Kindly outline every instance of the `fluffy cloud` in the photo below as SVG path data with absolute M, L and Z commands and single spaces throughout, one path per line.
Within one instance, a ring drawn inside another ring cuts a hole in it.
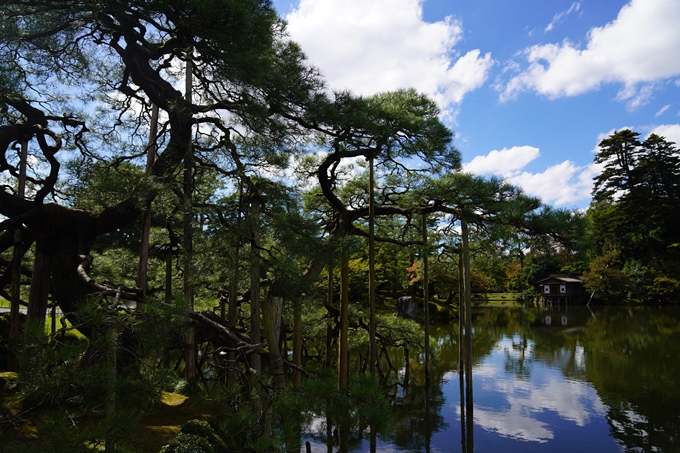
M 568 160 L 559 164 L 549 167 L 543 173 L 535 173 L 523 172 L 506 178 L 508 182 L 523 188 L 527 194 L 540 197 L 543 202 L 560 206 L 569 205 L 589 198 L 592 189 L 593 177 L 600 173 L 600 169 L 596 164 L 591 164 L 581 167 Z
M 466 93 L 483 85 L 493 62 L 489 53 L 482 55 L 478 49 L 454 59 L 454 47 L 463 34 L 461 23 L 450 17 L 443 21 L 428 23 L 423 21 L 421 1 L 411 0 L 301 0 L 299 6 L 286 16 L 290 37 L 300 44 L 312 63 L 322 71 L 333 90 L 349 89 L 357 94 L 368 95 L 395 89 L 413 87 L 432 96 L 444 108 L 461 102 Z
M 540 156 L 540 149 L 529 146 L 518 146 L 508 149 L 494 150 L 485 156 L 477 156 L 470 162 L 463 165 L 464 171 L 479 175 L 492 174 L 503 177 L 506 181 L 523 189 L 527 194 L 539 197 L 545 203 L 550 203 L 558 206 L 571 204 L 588 199 L 592 188 L 592 178 L 601 172 L 600 168 L 594 164 L 581 167 L 568 160 L 548 168 L 544 172 L 536 173 L 521 171 L 526 165 Z
M 598 88 L 602 83 L 622 82 L 624 86 L 617 98 L 626 101 L 631 109 L 645 103 L 652 94 L 655 82 L 680 75 L 680 3 L 676 0 L 632 0 L 620 10 L 616 19 L 604 26 L 594 28 L 589 32 L 587 45 L 582 49 L 567 41 L 533 46 L 523 52 L 529 65 L 507 83 L 501 95 L 502 100 L 512 98 L 521 91 L 532 90 L 552 98 L 577 95 Z
M 470 163 L 464 164 L 463 171 L 479 175 L 492 174 L 496 174 L 506 177 L 525 167 L 528 163 L 534 160 L 540 156 L 540 152 L 538 148 L 527 146 L 517 146 L 509 149 L 505 148 L 501 150 L 493 150 L 488 155 L 475 157 Z
M 649 134 L 653 133 L 666 138 L 669 141 L 675 142 L 676 146 L 680 146 L 680 124 L 670 124 L 666 125 L 660 125 L 651 130 Z

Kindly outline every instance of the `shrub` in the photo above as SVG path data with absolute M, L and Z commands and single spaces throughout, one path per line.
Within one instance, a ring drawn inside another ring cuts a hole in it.
M 175 439 L 161 449 L 160 453 L 215 453 L 219 444 L 221 443 L 208 422 L 194 419 L 188 421 L 181 426 L 180 431 Z
M 163 447 L 160 451 L 160 453 L 216 453 L 216 448 L 207 439 L 199 435 L 180 432 L 173 441 Z
M 197 435 L 202 437 L 208 440 L 213 446 L 217 446 L 220 443 L 213 429 L 207 421 L 194 419 L 188 421 L 180 427 L 180 433 L 191 434 Z

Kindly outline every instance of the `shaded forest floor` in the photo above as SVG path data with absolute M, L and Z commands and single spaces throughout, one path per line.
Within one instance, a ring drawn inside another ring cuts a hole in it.
M 160 400 L 153 409 L 141 417 L 138 429 L 130 432 L 126 443 L 131 447 L 123 451 L 139 453 L 156 453 L 176 436 L 182 424 L 194 418 L 203 419 L 209 418 L 209 404 L 204 400 L 190 398 L 177 393 L 163 392 Z M 16 393 L 3 387 L 10 382 L 7 387 L 11 387 L 11 383 L 17 376 L 13 373 L 0 373 L 0 453 L 31 452 L 39 453 L 43 448 L 40 443 L 42 439 L 41 432 L 38 428 L 43 414 L 38 410 L 21 415 L 24 409 L 17 404 Z

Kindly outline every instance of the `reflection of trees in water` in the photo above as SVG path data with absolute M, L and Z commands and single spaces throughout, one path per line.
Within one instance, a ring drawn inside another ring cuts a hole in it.
M 433 363 L 431 374 L 431 384 L 427 393 L 422 364 L 413 356 L 410 365 L 406 369 L 403 354 L 399 349 L 391 352 L 393 366 L 400 371 L 388 373 L 384 382 L 392 410 L 392 423 L 388 429 L 380 433 L 382 439 L 393 444 L 400 449 L 415 451 L 424 450 L 429 451 L 429 442 L 433 434 L 449 428 L 441 412 L 445 401 L 443 387 L 446 373 L 458 370 L 458 325 L 453 325 L 432 327 L 431 334 L 432 341 L 437 344 L 433 348 L 433 355 L 436 359 Z M 493 330 L 475 328 L 472 340 L 473 364 L 478 364 L 491 352 L 499 337 Z
M 442 410 L 445 400 L 443 393 L 444 374 L 449 369 L 439 366 L 441 360 L 435 360 L 431 369 L 429 393 L 426 389 L 426 384 L 422 364 L 418 361 L 418 357 L 413 358 L 407 368 L 402 352 L 395 351 L 392 358 L 393 366 L 399 371 L 386 374 L 384 382 L 391 409 L 391 422 L 388 428 L 380 432 L 381 439 L 395 445 L 400 449 L 420 451 L 424 449 L 429 450 L 428 443 L 434 433 L 445 430 L 448 426 L 442 415 Z M 437 342 L 437 346 L 433 348 L 435 357 L 441 357 L 443 351 L 448 356 L 448 350 L 453 346 L 450 337 L 430 333 Z
M 637 309 L 611 308 L 595 310 L 595 317 L 584 307 L 569 307 L 568 326 L 546 326 L 544 322 L 545 313 L 534 310 L 511 310 L 499 309 L 474 311 L 473 360 L 474 365 L 482 363 L 505 337 L 505 372 L 524 381 L 530 380 L 535 366 L 546 366 L 559 370 L 566 379 L 591 382 L 602 401 L 612 436 L 622 444 L 627 452 L 676 451 L 680 438 L 680 321 L 680 309 L 666 307 L 662 309 L 644 308 Z M 396 372 L 385 365 L 386 375 L 384 383 L 391 409 L 390 425 L 379 433 L 382 441 L 390 443 L 400 450 L 427 451 L 429 441 L 436 432 L 461 428 L 448 426 L 443 416 L 445 376 L 457 381 L 458 359 L 458 343 L 457 324 L 432 328 L 433 349 L 437 360 L 433 362 L 429 400 L 427 405 L 424 378 L 420 355 L 412 354 L 410 367 L 406 368 L 402 349 L 391 349 L 389 354 Z M 356 426 L 350 434 L 349 449 L 359 448 L 369 431 L 367 426 Z M 552 314 L 554 320 L 565 315 L 565 311 Z M 325 428 L 318 431 L 325 441 Z
M 596 310 L 594 315 L 583 307 L 572 307 L 568 310 L 550 313 L 555 320 L 562 316 L 568 316 L 568 327 L 545 326 L 542 321 L 546 313 L 530 310 L 478 310 L 475 334 L 486 333 L 497 341 L 503 336 L 512 339 L 511 347 L 506 351 L 505 370 L 519 379 L 530 379 L 533 364 L 539 362 L 562 372 L 564 378 L 591 382 L 606 407 L 606 416 L 613 436 L 621 441 L 627 451 L 677 451 L 680 440 L 680 317 L 680 309 L 673 307 L 654 308 L 650 307 L 627 308 L 615 307 Z
M 677 451 L 680 440 L 680 348 L 680 312 L 676 307 L 662 309 L 645 307 L 632 309 L 608 309 L 597 313 L 597 320 L 589 323 L 585 332 L 585 358 L 587 378 L 595 387 L 607 408 L 607 416 L 613 436 L 622 441 L 628 451 Z
M 553 313 L 540 311 L 535 309 L 494 309 L 478 309 L 475 324 L 475 335 L 480 336 L 483 332 L 488 338 L 484 340 L 478 337 L 478 342 L 491 350 L 503 336 L 511 340 L 511 347 L 505 350 L 505 371 L 520 380 L 529 380 L 534 363 L 539 362 L 562 371 L 565 377 L 584 381 L 584 370 L 581 358 L 582 351 L 580 339 L 583 335 L 583 326 L 586 321 L 586 312 L 577 308 Z M 544 318 L 546 313 L 557 319 L 567 315 L 570 327 L 544 326 Z

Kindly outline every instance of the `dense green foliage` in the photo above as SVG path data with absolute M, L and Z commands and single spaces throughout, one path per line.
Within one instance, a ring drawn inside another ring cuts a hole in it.
M 592 236 L 597 248 L 597 256 L 591 265 L 587 278 L 587 285 L 590 290 L 599 292 L 601 298 L 609 300 L 632 300 L 641 302 L 658 301 L 675 301 L 680 294 L 680 198 L 680 154 L 674 144 L 652 133 L 645 141 L 639 140 L 639 133 L 626 129 L 613 134 L 599 144 L 600 149 L 595 161 L 603 166 L 603 172 L 594 180 L 593 201 L 587 215 L 592 224 Z

